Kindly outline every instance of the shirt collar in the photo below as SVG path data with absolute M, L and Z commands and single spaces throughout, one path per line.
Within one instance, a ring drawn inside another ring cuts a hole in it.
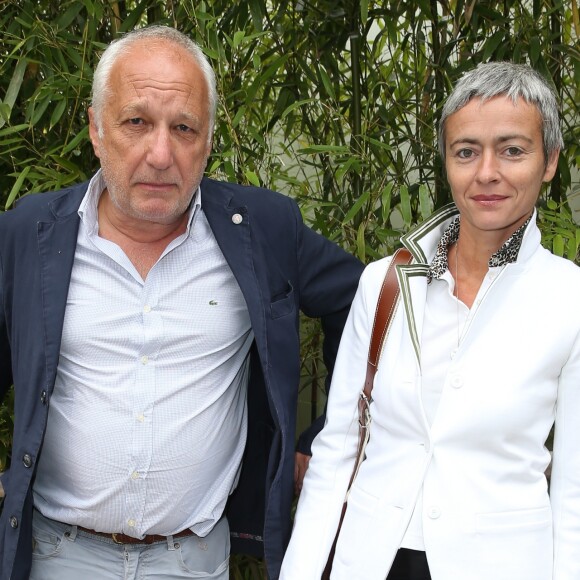
M 448 269 L 448 252 L 450 247 L 458 240 L 460 229 L 460 216 L 456 216 L 444 231 L 442 236 L 437 246 L 436 253 L 429 267 L 427 276 L 428 284 L 434 279 L 440 279 Z M 521 247 L 526 227 L 527 227 L 531 220 L 531 215 L 523 225 L 519 227 L 490 258 L 488 264 L 490 268 L 503 266 L 516 261 Z
M 78 210 L 78 214 L 85 227 L 87 227 L 89 235 L 98 235 L 98 202 L 100 197 L 106 186 L 103 174 L 100 168 L 95 174 L 90 181 L 86 192 L 82 200 Z M 186 234 L 189 235 L 194 217 L 201 206 L 201 187 L 198 187 L 197 191 L 194 195 L 189 210 L 189 214 Z

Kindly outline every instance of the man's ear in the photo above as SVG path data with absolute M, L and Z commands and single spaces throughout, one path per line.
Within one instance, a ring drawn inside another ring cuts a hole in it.
M 206 147 L 206 156 L 205 154 L 206 160 L 206 165 L 205 169 L 207 169 L 207 164 L 211 155 L 213 147 L 213 137 L 212 137 Z
M 95 114 L 93 108 L 89 107 L 88 111 L 89 123 L 89 134 L 95 155 L 100 159 L 100 151 L 99 153 L 100 145 L 100 138 L 98 128 L 95 119 Z

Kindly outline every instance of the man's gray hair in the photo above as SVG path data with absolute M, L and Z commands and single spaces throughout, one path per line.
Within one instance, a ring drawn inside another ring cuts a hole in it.
M 110 88 L 109 83 L 111 71 L 115 63 L 120 56 L 127 53 L 134 44 L 141 41 L 150 39 L 167 42 L 184 48 L 193 58 L 200 68 L 207 84 L 208 94 L 208 117 L 209 125 L 208 140 L 211 141 L 213 133 L 217 103 L 217 94 L 215 74 L 213 69 L 199 45 L 182 33 L 175 29 L 167 26 L 155 25 L 132 31 L 115 40 L 105 49 L 95 70 L 93 79 L 91 100 L 98 132 L 102 136 L 102 116 L 106 100 L 110 97 Z
M 446 157 L 445 144 L 445 127 L 447 118 L 465 106 L 473 98 L 479 98 L 483 101 L 502 95 L 509 97 L 515 103 L 520 97 L 530 104 L 535 105 L 541 117 L 544 155 L 546 164 L 552 153 L 563 148 L 563 142 L 556 96 L 547 81 L 541 75 L 528 65 L 508 62 L 491 62 L 481 64 L 464 74 L 459 80 L 446 101 L 442 111 L 438 134 L 438 145 L 440 154 L 444 162 Z

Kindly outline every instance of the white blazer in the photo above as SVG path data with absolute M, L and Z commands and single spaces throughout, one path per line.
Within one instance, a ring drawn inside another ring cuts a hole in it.
M 533 218 L 526 230 L 517 261 L 504 267 L 483 298 L 449 368 L 435 418 L 430 428 L 422 406 L 420 342 L 427 286 L 426 271 L 444 229 L 457 210 L 449 205 L 402 239 L 414 255 L 414 263 L 397 269 L 402 296 L 374 382 L 371 433 L 365 459 L 349 495 L 347 509 L 334 560 L 332 580 L 385 580 L 410 519 L 421 487 L 423 491 L 422 525 L 427 556 L 433 580 L 580 580 L 580 269 L 569 261 L 554 256 L 540 245 L 540 233 Z M 297 511 L 293 533 L 279 577 L 283 580 L 319 580 L 332 544 L 352 467 L 358 438 L 357 398 L 364 381 L 369 341 L 379 290 L 389 262 L 388 258 L 371 264 L 364 272 L 342 338 L 329 398 L 326 425 L 316 440 Z M 544 444 L 555 420 L 556 424 L 550 496 L 544 473 L 551 458 Z

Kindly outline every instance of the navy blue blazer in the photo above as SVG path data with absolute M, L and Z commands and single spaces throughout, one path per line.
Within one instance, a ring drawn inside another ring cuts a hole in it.
M 297 398 L 300 373 L 299 311 L 321 319 L 324 332 L 324 359 L 331 372 L 343 326 L 363 267 L 360 262 L 303 224 L 298 207 L 291 199 L 271 191 L 203 179 L 203 209 L 219 245 L 246 299 L 255 338 L 251 353 L 250 381 L 248 388 L 248 438 L 240 481 L 228 503 L 227 511 L 232 537 L 232 551 L 265 556 L 271 578 L 276 580 L 290 533 L 290 510 L 293 494 L 293 467 Z M 0 580 L 26 580 L 30 574 L 32 539 L 32 484 L 46 426 L 48 407 L 55 380 L 65 309 L 79 223 L 77 210 L 89 184 L 85 183 L 61 191 L 23 197 L 16 208 L 0 215 L 0 397 L 15 384 L 15 422 L 11 467 L 3 476 L 5 500 L 0 520 Z M 231 221 L 236 212 L 244 218 L 239 225 Z

